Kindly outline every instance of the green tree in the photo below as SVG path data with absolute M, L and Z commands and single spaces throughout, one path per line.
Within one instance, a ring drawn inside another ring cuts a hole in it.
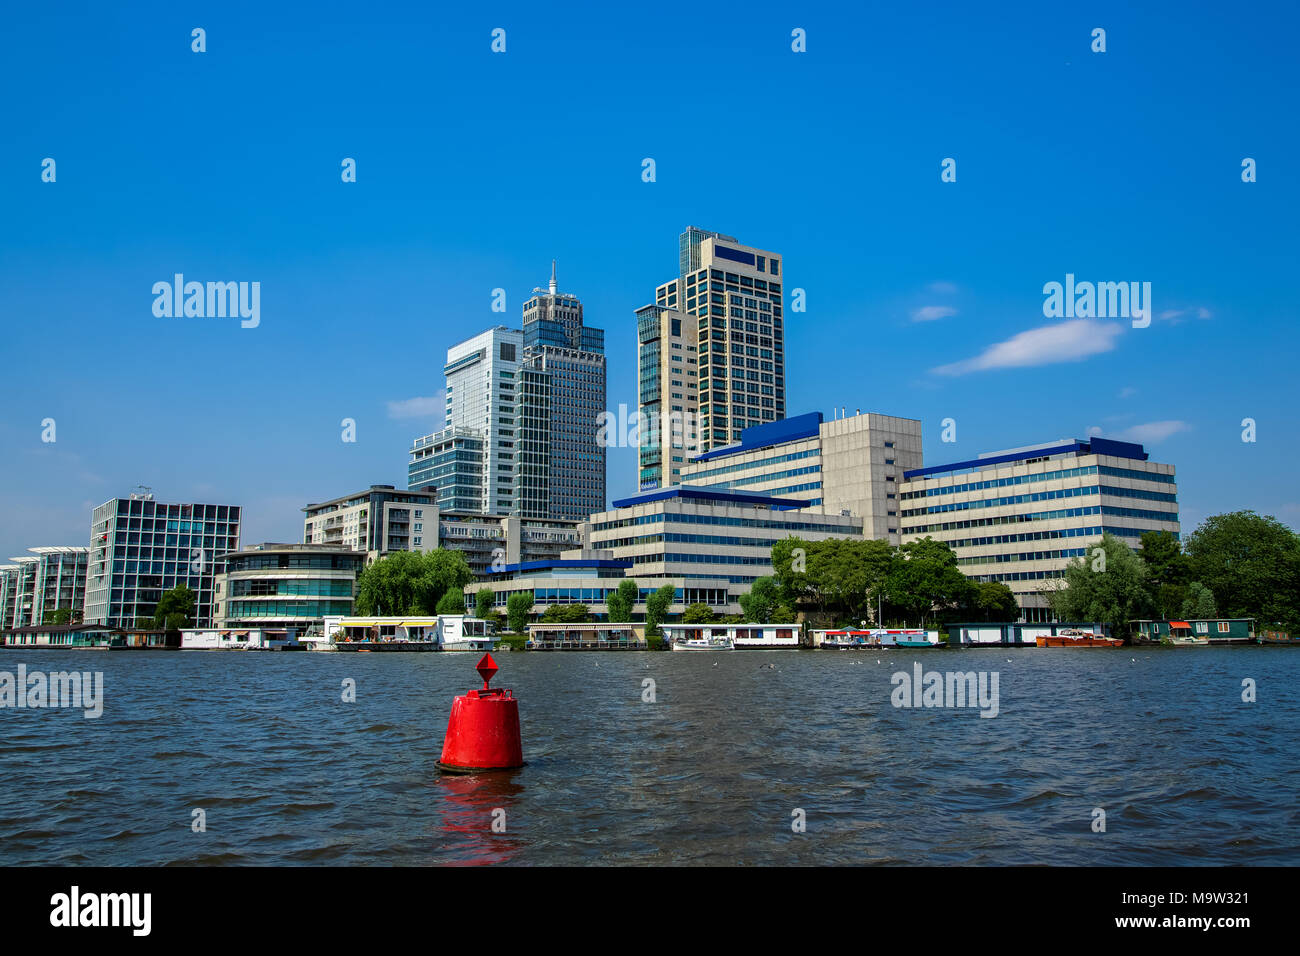
M 675 587 L 671 584 L 666 584 L 657 589 L 648 596 L 646 602 L 646 635 L 659 636 L 659 625 L 664 621 L 675 598 Z
M 358 579 L 356 612 L 361 615 L 429 615 L 435 613 L 440 601 L 448 591 L 463 592 L 463 588 L 474 578 L 463 552 L 441 548 L 428 552 L 396 552 L 375 561 L 362 571 Z
M 1020 609 L 1014 594 L 1004 582 L 972 582 L 974 588 L 969 606 L 969 615 L 972 621 L 998 622 L 1017 621 L 1020 617 Z
M 466 613 L 466 604 L 463 591 L 458 590 L 447 590 L 438 601 L 435 612 L 440 615 L 454 615 Z
M 1140 549 L 1138 553 L 1146 567 L 1148 586 L 1155 612 L 1165 619 L 1181 613 L 1180 609 L 1186 598 L 1190 572 L 1190 563 L 1174 533 L 1166 531 L 1147 531 L 1140 536 Z
M 589 607 L 584 604 L 574 604 L 570 605 L 549 605 L 540 617 L 540 623 L 582 623 L 589 620 L 590 612 Z
M 618 588 L 607 596 L 608 621 L 615 623 L 628 623 L 632 621 L 635 605 L 639 597 L 639 588 L 635 580 L 625 579 L 619 582 Z
M 709 604 L 698 602 L 688 606 L 683 613 L 682 622 L 689 624 L 705 624 L 714 622 L 715 615 Z
M 1263 624 L 1279 623 L 1294 628 L 1300 624 L 1300 536 L 1271 516 L 1260 516 L 1249 510 L 1208 517 L 1185 541 L 1184 550 L 1189 559 L 1192 580 L 1199 582 L 1211 591 L 1221 614 L 1226 617 L 1254 617 Z
M 773 614 L 782 597 L 780 587 L 774 577 L 758 577 L 752 584 L 749 592 L 740 594 L 738 599 L 744 613 L 744 618 L 747 623 L 771 623 Z
M 187 585 L 181 585 L 163 593 L 156 607 L 153 624 L 155 628 L 175 631 L 192 626 L 195 603 L 195 594 Z
M 492 620 L 495 613 L 494 607 L 495 603 L 495 593 L 491 588 L 483 587 L 477 591 L 475 596 L 476 610 L 475 616 L 484 620 Z
M 72 614 L 72 608 L 56 608 L 44 612 L 42 624 L 49 626 L 62 626 L 71 622 Z
M 1180 612 L 1182 617 L 1193 619 L 1214 619 L 1218 617 L 1217 606 L 1212 592 L 1199 582 L 1194 581 L 1189 584 L 1186 590 L 1186 596 L 1181 606 Z
M 890 604 L 901 609 L 911 621 L 917 621 L 923 628 L 934 615 L 971 602 L 975 591 L 974 584 L 958 570 L 955 553 L 946 543 L 927 537 L 899 547 L 884 583 Z
M 507 619 L 510 632 L 517 634 L 526 634 L 534 602 L 533 591 L 512 593 L 507 600 Z
M 1123 541 L 1107 531 L 1098 542 L 1087 549 L 1087 554 L 1070 562 L 1065 569 L 1061 586 L 1045 592 L 1058 620 L 1109 625 L 1113 635 L 1128 633 L 1130 621 L 1143 618 L 1152 613 L 1153 601 L 1147 589 L 1147 568 L 1143 560 Z

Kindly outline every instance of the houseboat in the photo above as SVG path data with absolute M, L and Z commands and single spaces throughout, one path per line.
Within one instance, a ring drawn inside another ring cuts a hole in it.
M 692 647 L 683 649 L 715 649 L 697 645 L 697 643 L 722 638 L 736 649 L 796 649 L 800 643 L 798 626 L 793 624 L 717 624 L 707 625 L 685 624 L 663 624 L 660 632 L 675 651 L 679 644 L 691 643 Z
M 439 615 L 428 617 L 403 616 L 383 617 L 324 617 L 323 634 L 303 638 L 315 650 L 353 652 L 382 651 L 406 652 L 467 650 L 478 651 L 492 650 L 496 643 L 488 621 L 464 615 Z
M 648 647 L 644 637 L 644 624 L 583 622 L 585 623 L 542 623 L 529 625 L 526 650 L 644 650 Z
M 1189 622 L 1171 621 L 1169 625 L 1169 635 L 1161 642 L 1169 645 L 1186 647 L 1193 646 L 1208 647 L 1210 643 L 1208 635 L 1204 634 L 1198 635 L 1193 633 L 1193 628 Z

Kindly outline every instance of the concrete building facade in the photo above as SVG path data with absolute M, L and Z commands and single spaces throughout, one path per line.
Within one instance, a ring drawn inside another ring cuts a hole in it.
M 1069 561 L 1085 556 L 1106 531 L 1135 547 L 1144 531 L 1180 532 L 1174 465 L 1152 462 L 1142 445 L 1094 437 L 1088 440 L 1063 440 L 987 454 L 975 459 L 905 472 L 901 493 L 903 542 L 929 537 L 947 542 L 956 552 L 961 571 L 977 581 L 1003 581 L 1015 594 L 1026 622 L 1052 620 L 1044 589 L 1060 579 Z
M 823 514 L 803 500 L 727 490 L 683 486 L 638 495 L 613 502 L 613 510 L 593 515 L 583 534 L 585 548 L 610 553 L 610 557 L 631 562 L 627 575 L 641 581 L 680 579 L 700 587 L 715 587 L 724 582 L 729 590 L 726 613 L 741 613 L 738 596 L 748 590 L 756 578 L 772 575 L 771 546 L 789 535 L 815 541 L 830 538 L 862 539 L 863 519 L 851 515 Z
M 302 509 L 305 513 L 303 543 L 311 545 L 336 545 L 347 550 L 365 552 L 371 559 L 392 551 L 428 551 L 437 547 L 437 493 L 431 489 L 399 491 L 393 485 L 372 485 L 369 489 L 320 503 L 309 504 Z
M 849 514 L 862 519 L 864 536 L 901 544 L 900 495 L 904 472 L 923 466 L 921 421 L 860 411 L 855 414 L 838 416 L 827 422 L 819 411 L 745 429 L 740 441 L 700 454 L 682 468 L 681 481 L 684 485 L 744 491 L 797 499 L 826 514 Z

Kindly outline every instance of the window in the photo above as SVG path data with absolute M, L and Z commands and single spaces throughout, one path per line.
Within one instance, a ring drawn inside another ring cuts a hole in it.
M 1208 634 L 1208 622 L 1202 622 L 1196 622 L 1196 633 Z
M 1219 634 L 1220 633 L 1230 633 L 1230 626 L 1229 622 L 1222 621 L 1217 624 Z

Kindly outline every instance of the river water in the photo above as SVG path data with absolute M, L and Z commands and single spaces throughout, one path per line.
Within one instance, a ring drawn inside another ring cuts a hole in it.
M 462 777 L 441 775 L 435 768 L 453 695 L 479 685 L 475 654 L 372 654 L 11 650 L 0 653 L 0 671 L 103 671 L 104 705 L 98 720 L 71 709 L 0 709 L 0 864 L 123 865 L 214 864 L 1077 864 L 1300 864 L 1300 651 L 1288 648 L 1231 647 L 1171 649 L 960 649 L 905 652 L 749 651 L 726 653 L 499 653 L 496 686 L 513 688 L 520 704 L 526 767 L 515 772 Z M 998 710 L 991 719 L 970 707 L 895 708 L 891 674 L 925 670 L 997 673 Z M 1255 703 L 1242 701 L 1244 679 L 1256 682 Z M 342 701 L 345 679 L 356 681 L 356 702 Z

